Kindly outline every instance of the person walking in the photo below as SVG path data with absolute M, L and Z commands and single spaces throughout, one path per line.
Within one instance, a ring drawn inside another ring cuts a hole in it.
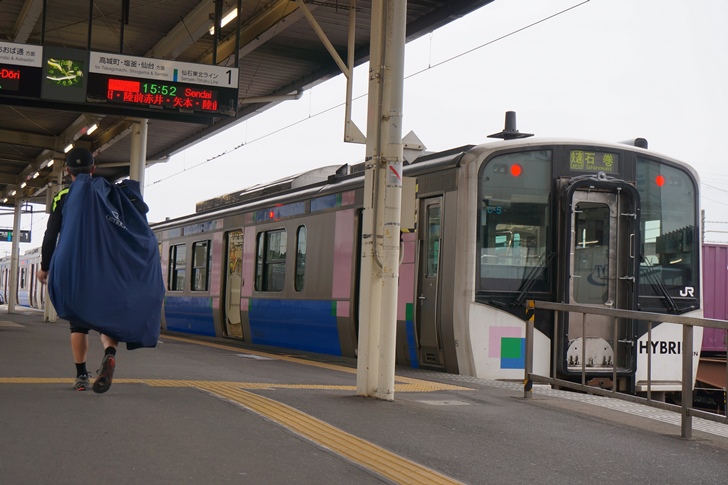
M 37 273 L 38 280 L 44 284 L 48 284 L 48 277 L 51 260 L 57 245 L 58 237 L 64 237 L 61 233 L 63 217 L 63 207 L 69 192 L 70 188 L 65 188 L 56 195 L 53 201 L 42 245 L 42 253 L 41 268 Z M 86 391 L 90 384 L 90 378 L 86 365 L 89 344 L 88 339 L 89 329 L 79 322 L 70 319 L 71 347 L 76 369 L 76 377 L 74 389 L 80 391 Z M 92 387 L 93 391 L 97 393 L 105 393 L 111 386 L 116 364 L 116 350 L 119 342 L 101 332 L 101 341 L 104 348 L 104 356 Z M 80 173 L 93 175 L 96 167 L 95 161 L 90 151 L 82 147 L 72 148 L 67 155 L 66 162 L 66 170 L 73 182 Z

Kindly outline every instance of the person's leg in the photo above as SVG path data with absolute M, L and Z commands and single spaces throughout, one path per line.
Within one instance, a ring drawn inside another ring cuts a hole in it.
M 102 334 L 101 335 L 101 341 L 103 346 L 105 350 L 109 348 L 109 347 L 113 347 L 115 350 L 118 345 L 118 341 L 117 341 L 106 335 Z
M 106 335 L 101 334 L 101 341 L 104 347 L 104 357 L 96 379 L 93 385 L 93 391 L 97 393 L 103 393 L 107 391 L 111 385 L 115 368 L 115 362 L 116 348 L 119 342 Z
M 89 387 L 89 383 L 88 372 L 86 366 L 88 347 L 88 330 L 71 324 L 71 347 L 76 369 L 76 380 L 74 385 L 74 389 L 84 391 Z
M 79 332 L 71 332 L 71 346 L 75 364 L 78 365 L 85 365 L 87 359 L 88 345 L 88 334 Z

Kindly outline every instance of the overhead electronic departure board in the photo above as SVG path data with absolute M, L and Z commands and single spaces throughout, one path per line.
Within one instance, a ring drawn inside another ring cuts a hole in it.
M 235 115 L 237 107 L 238 77 L 238 70 L 234 68 L 193 64 L 112 54 L 104 54 L 91 52 L 87 101 L 135 108 L 211 114 L 216 115 Z
M 42 77 L 42 47 L 0 42 L 0 97 L 40 98 Z
M 235 116 L 237 111 L 238 93 L 238 69 L 234 68 L 94 52 L 60 47 L 46 47 L 0 42 L 0 104 L 17 104 L 89 112 L 116 112 L 130 116 L 156 118 L 178 121 L 211 122 L 216 116 Z

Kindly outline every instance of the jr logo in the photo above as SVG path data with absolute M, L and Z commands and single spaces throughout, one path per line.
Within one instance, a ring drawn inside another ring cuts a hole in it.
M 685 297 L 689 296 L 690 297 L 694 297 L 694 287 L 688 286 L 687 286 L 682 290 L 679 292 L 680 296 Z

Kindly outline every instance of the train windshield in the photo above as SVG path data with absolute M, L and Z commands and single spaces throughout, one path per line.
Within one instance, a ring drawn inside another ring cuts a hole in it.
M 640 194 L 641 204 L 641 223 L 642 239 L 641 243 L 640 296 L 663 296 L 660 287 L 664 287 L 671 296 L 698 297 L 693 293 L 698 284 L 698 270 L 696 229 L 697 225 L 696 200 L 697 189 L 693 180 L 687 173 L 675 167 L 638 157 L 636 165 L 636 186 Z
M 482 166 L 479 178 L 479 218 L 478 245 L 479 249 L 478 286 L 480 290 L 499 291 L 518 291 L 525 279 L 536 277 L 533 291 L 548 290 L 546 282 L 548 271 L 533 272 L 535 268 L 541 266 L 546 253 L 549 219 L 549 198 L 551 177 L 552 153 L 549 149 L 508 154 L 495 157 Z

